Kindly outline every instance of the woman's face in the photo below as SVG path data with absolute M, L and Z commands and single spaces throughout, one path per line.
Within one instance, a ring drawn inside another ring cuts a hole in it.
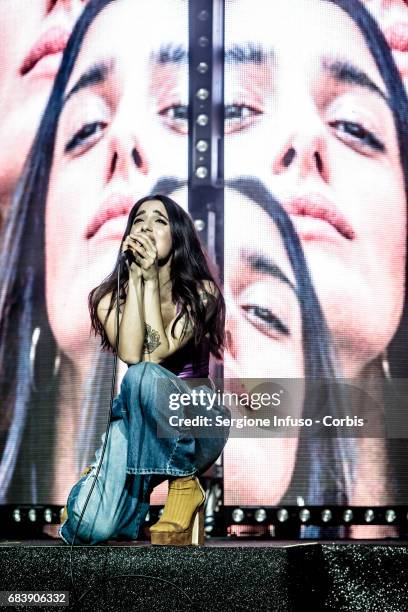
M 92 24 L 85 38 L 66 90 L 64 106 L 59 122 L 47 201 L 46 222 L 46 253 L 47 305 L 51 326 L 61 348 L 74 358 L 79 344 L 85 351 L 88 341 L 89 317 L 86 306 L 88 292 L 100 283 L 113 267 L 129 212 L 137 199 L 152 191 L 154 183 L 162 176 L 182 176 L 187 166 L 187 140 L 185 136 L 187 57 L 173 41 L 184 41 L 187 31 L 187 11 L 183 2 L 117 0 L 102 11 Z M 60 315 L 63 304 L 70 304 L 70 320 Z M 150 35 L 154 26 L 155 36 Z
M 150 200 L 142 204 L 136 213 L 130 233 L 135 236 L 142 234 L 148 236 L 155 246 L 157 250 L 158 261 L 161 259 L 166 260 L 172 249 L 172 236 L 168 214 L 165 207 L 161 201 L 157 200 Z
M 406 0 L 362 0 L 379 24 L 391 48 L 395 62 L 398 68 L 406 89 L 408 92 L 408 6 Z
M 299 304 L 295 291 L 295 280 L 278 230 L 274 222 L 263 209 L 243 196 L 231 190 L 226 190 L 224 208 L 224 257 L 225 261 L 224 280 L 224 292 L 226 304 L 226 322 L 225 326 L 229 349 L 225 354 L 224 373 L 226 378 L 301 378 L 304 370 L 303 363 L 301 320 Z
M 74 24 L 86 3 L 85 0 L 36 0 L 32 3 L 25 0 L 2 0 L 0 4 L 0 28 L 2 39 L 0 50 L 0 114 L 1 118 L 0 133 L 1 148 L 0 153 L 0 200 L 10 196 L 20 172 L 51 89 L 65 46 Z
M 226 189 L 225 196 L 225 250 L 224 293 L 226 304 L 226 331 L 228 346 L 224 353 L 224 368 L 225 388 L 234 391 L 234 385 L 242 383 L 248 390 L 260 384 L 260 379 L 302 379 L 304 370 L 303 358 L 301 317 L 299 305 L 295 292 L 295 280 L 279 232 L 271 218 L 257 205 L 243 196 Z M 228 504 L 277 504 L 288 487 L 292 475 L 298 442 L 296 429 L 291 429 L 292 437 L 277 436 L 266 431 L 264 436 L 257 430 L 258 437 L 249 437 L 252 433 L 247 429 L 244 437 L 230 437 L 224 450 L 224 501 Z M 291 389 L 295 402 L 288 413 L 295 417 L 301 415 L 304 396 L 304 391 L 298 380 L 293 380 Z M 255 412 L 246 416 L 260 416 Z
M 251 175 L 261 179 L 289 213 L 301 240 L 316 290 L 342 361 L 345 375 L 354 375 L 389 344 L 399 322 L 403 303 L 406 227 L 406 206 L 402 172 L 393 117 L 386 101 L 385 87 L 361 34 L 349 16 L 331 3 L 318 0 L 295 0 L 291 2 L 261 3 L 255 14 L 251 0 L 241 0 L 230 14 L 227 45 L 225 174 L 227 179 L 239 175 Z

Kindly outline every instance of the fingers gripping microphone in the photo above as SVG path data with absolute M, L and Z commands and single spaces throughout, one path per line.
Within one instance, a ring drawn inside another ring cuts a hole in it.
M 122 262 L 127 262 L 129 266 L 136 261 L 133 253 L 130 249 L 126 249 L 121 255 L 121 258 Z

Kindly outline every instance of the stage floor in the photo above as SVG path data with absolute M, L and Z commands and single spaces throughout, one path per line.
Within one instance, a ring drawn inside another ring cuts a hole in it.
M 357 539 L 341 540 L 320 540 L 314 539 L 284 540 L 279 540 L 263 538 L 252 538 L 242 537 L 238 538 L 224 537 L 216 537 L 206 539 L 204 547 L 270 547 L 283 548 L 321 544 L 328 545 L 340 545 L 402 546 L 408 547 L 408 540 L 391 539 L 355 540 Z M 47 539 L 19 540 L 18 539 L 0 540 L 0 547 L 19 546 L 68 546 L 59 538 L 51 538 Z M 152 547 L 149 540 L 118 541 L 112 540 L 97 545 L 99 547 L 103 546 L 128 547 Z
M 213 610 L 285 612 L 300 612 L 308 607 L 315 612 L 408 612 L 408 541 L 395 539 L 355 540 L 298 540 L 264 539 L 252 537 L 215 537 L 206 539 L 205 546 L 176 547 L 172 546 L 152 546 L 148 540 L 126 541 L 111 541 L 95 546 L 76 546 L 72 549 L 60 539 L 24 539 L 7 537 L 0 541 L 0 582 L 3 591 L 65 592 L 69 598 L 69 609 L 94 612 L 123 612 L 127 610 L 153 610 L 157 612 L 209 612 Z

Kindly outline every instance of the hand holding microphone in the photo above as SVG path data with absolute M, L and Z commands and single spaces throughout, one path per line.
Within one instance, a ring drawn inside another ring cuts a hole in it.
M 137 263 L 136 258 L 136 250 L 137 246 L 142 246 L 137 241 L 136 237 L 131 234 L 129 234 L 122 243 L 121 261 L 126 264 L 130 275 L 131 274 L 137 277 L 142 277 L 142 272 L 140 264 Z
M 145 281 L 156 277 L 158 273 L 158 255 L 156 247 L 151 238 L 144 234 L 140 233 L 135 235 L 129 234 L 125 239 L 122 246 L 122 258 L 126 261 L 129 272 L 138 277 L 142 276 Z

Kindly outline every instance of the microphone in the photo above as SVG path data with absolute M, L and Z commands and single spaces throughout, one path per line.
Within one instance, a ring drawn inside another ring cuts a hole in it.
M 130 250 L 132 249 L 126 249 L 125 251 L 121 253 L 121 261 L 123 264 L 126 260 L 129 266 L 134 262 L 135 262 L 135 258 L 133 252 Z

